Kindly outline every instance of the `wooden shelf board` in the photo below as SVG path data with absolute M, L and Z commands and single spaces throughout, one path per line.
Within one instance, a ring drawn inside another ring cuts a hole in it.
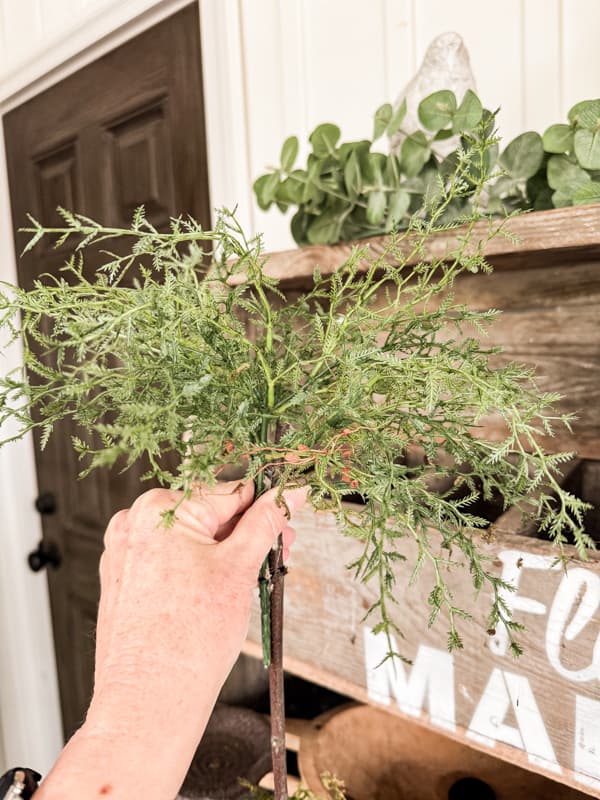
M 485 251 L 489 260 L 498 269 L 538 268 L 568 261 L 579 261 L 585 258 L 600 258 L 600 204 L 563 208 L 519 215 L 506 221 L 505 228 L 510 237 L 499 235 L 488 242 Z M 330 274 L 340 267 L 356 247 L 367 247 L 371 260 L 388 251 L 392 240 L 391 236 L 380 236 L 353 242 L 345 242 L 334 245 L 310 246 L 270 253 L 265 266 L 266 273 L 288 285 L 300 284 L 311 278 L 316 266 L 324 276 Z M 456 248 L 462 227 L 436 235 L 427 249 L 432 258 L 442 258 Z M 495 219 L 490 222 L 484 221 L 475 224 L 473 242 L 487 238 L 491 227 L 500 223 Z M 410 242 L 400 240 L 397 246 L 403 254 L 411 253 Z

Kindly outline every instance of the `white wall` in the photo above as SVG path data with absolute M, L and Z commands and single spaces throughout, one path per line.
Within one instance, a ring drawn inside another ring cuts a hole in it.
M 51 70 L 59 63 L 66 61 L 76 53 L 153 7 L 161 4 L 161 0 L 0 0 L 0 98 L 4 99 L 23 84 L 23 76 L 31 80 Z

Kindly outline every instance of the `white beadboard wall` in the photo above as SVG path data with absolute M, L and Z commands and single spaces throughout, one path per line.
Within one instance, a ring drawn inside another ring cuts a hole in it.
M 58 59 L 68 59 L 74 54 L 69 44 L 75 40 L 77 48 L 82 49 L 92 43 L 89 38 L 97 39 L 152 7 L 160 4 L 160 0 L 0 0 L 0 80 L 7 83 L 13 78 L 18 79 L 19 73 L 26 69 L 34 62 L 39 63 L 42 70 L 47 62 L 49 70 L 58 63 Z M 103 30 L 102 19 L 107 21 L 108 27 Z

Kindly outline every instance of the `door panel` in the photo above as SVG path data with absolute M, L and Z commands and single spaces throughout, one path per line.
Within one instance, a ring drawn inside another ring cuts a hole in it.
M 26 224 L 28 211 L 47 226 L 62 224 L 56 206 L 84 213 L 111 226 L 128 226 L 135 208 L 143 203 L 150 221 L 159 228 L 168 224 L 169 217 L 189 213 L 208 228 L 210 221 L 204 123 L 198 10 L 194 3 L 9 113 L 4 119 L 14 229 Z M 53 496 L 55 509 L 43 515 L 44 540 L 57 544 L 62 558 L 59 568 L 48 572 L 65 734 L 69 735 L 82 721 L 91 693 L 96 608 L 99 590 L 97 569 L 105 527 L 113 512 L 128 505 L 148 484 L 140 484 L 141 468 L 122 473 L 97 470 L 82 481 L 77 478 L 81 465 L 71 447 L 71 436 L 82 434 L 68 419 L 58 425 L 45 450 L 40 451 L 37 436 L 36 461 L 39 490 Z M 28 288 L 41 272 L 57 273 L 70 254 L 68 244 L 55 251 L 51 242 L 43 242 L 18 262 L 19 284 Z M 15 231 L 17 251 L 22 251 L 26 237 Z M 85 268 L 89 272 L 97 261 L 92 256 Z
M 106 160 L 104 191 L 106 196 L 114 199 L 111 208 L 114 214 L 114 225 L 125 225 L 139 205 L 144 205 L 147 217 L 153 225 L 159 228 L 167 224 L 175 203 L 175 192 L 172 172 L 169 165 L 173 162 L 173 156 L 166 109 L 166 97 L 160 97 L 147 106 L 141 108 L 137 105 L 119 120 L 107 128 L 104 146 L 104 156 Z

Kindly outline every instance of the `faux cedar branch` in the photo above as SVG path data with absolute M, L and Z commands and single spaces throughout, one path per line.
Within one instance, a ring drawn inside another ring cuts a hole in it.
M 9 285 L 0 297 L 0 327 L 11 337 L 24 339 L 26 366 L 0 380 L 0 423 L 15 417 L 24 432 L 41 426 L 43 446 L 57 421 L 70 416 L 83 432 L 72 443 L 82 459 L 82 472 L 117 464 L 124 468 L 143 457 L 149 465 L 147 477 L 190 494 L 194 480 L 215 481 L 215 470 L 242 462 L 260 492 L 275 479 L 280 487 L 308 483 L 314 508 L 334 510 L 346 533 L 364 542 L 362 555 L 352 566 L 356 579 L 376 582 L 379 596 L 368 613 L 378 618 L 374 630 L 392 642 L 395 562 L 403 558 L 403 540 L 413 538 L 419 547 L 412 578 L 427 561 L 433 565 L 429 625 L 443 612 L 450 648 L 462 647 L 458 622 L 468 615 L 455 605 L 444 576 L 460 550 L 477 591 L 486 586 L 491 595 L 488 629 L 506 625 L 514 654 L 521 652 L 515 637 L 518 628 L 502 600 L 503 585 L 477 547 L 487 523 L 469 509 L 480 497 L 501 496 L 505 507 L 516 505 L 538 522 L 561 556 L 564 543 L 573 540 L 581 557 L 592 543 L 581 526 L 585 504 L 561 488 L 556 477 L 569 454 L 545 455 L 536 438 L 569 421 L 552 413 L 555 396 L 540 394 L 529 371 L 515 364 L 494 368 L 489 360 L 498 352 L 485 346 L 485 333 L 497 313 L 473 311 L 453 301 L 452 284 L 461 272 L 489 270 L 482 253 L 489 238 L 504 235 L 502 223 L 489 222 L 486 235 L 472 242 L 482 192 L 489 178 L 487 120 L 460 151 L 455 172 L 439 182 L 406 230 L 393 236 L 386 252 L 370 260 L 368 248 L 356 249 L 336 273 L 324 280 L 316 270 L 312 288 L 290 303 L 265 273 L 260 239 L 247 240 L 232 214 L 223 211 L 213 231 L 205 231 L 192 219 L 172 219 L 169 232 L 158 232 L 138 209 L 130 229 L 107 228 L 83 216 L 64 211 L 65 228 L 47 229 L 34 220 L 28 250 L 46 235 L 56 236 L 58 245 L 76 239 L 75 255 L 58 275 L 41 276 L 29 292 Z M 266 660 L 272 659 L 274 767 L 278 800 L 286 797 L 281 651 L 283 581 L 278 549 L 261 571 L 263 618 Z M 458 221 L 445 224 L 447 208 L 468 197 L 470 210 L 462 220 L 455 248 L 442 259 L 424 260 L 426 242 Z M 506 423 L 507 437 L 495 443 L 475 436 L 479 418 L 498 412 Z M 104 265 L 91 276 L 83 269 L 86 248 L 108 248 L 118 238 L 119 255 L 105 251 Z M 417 446 L 425 455 L 421 466 L 408 465 L 401 455 Z M 349 494 L 362 496 L 363 508 L 343 503 Z M 175 454 L 178 466 L 172 470 L 164 466 L 164 455 Z M 164 516 L 167 526 L 177 512 L 175 507 Z

